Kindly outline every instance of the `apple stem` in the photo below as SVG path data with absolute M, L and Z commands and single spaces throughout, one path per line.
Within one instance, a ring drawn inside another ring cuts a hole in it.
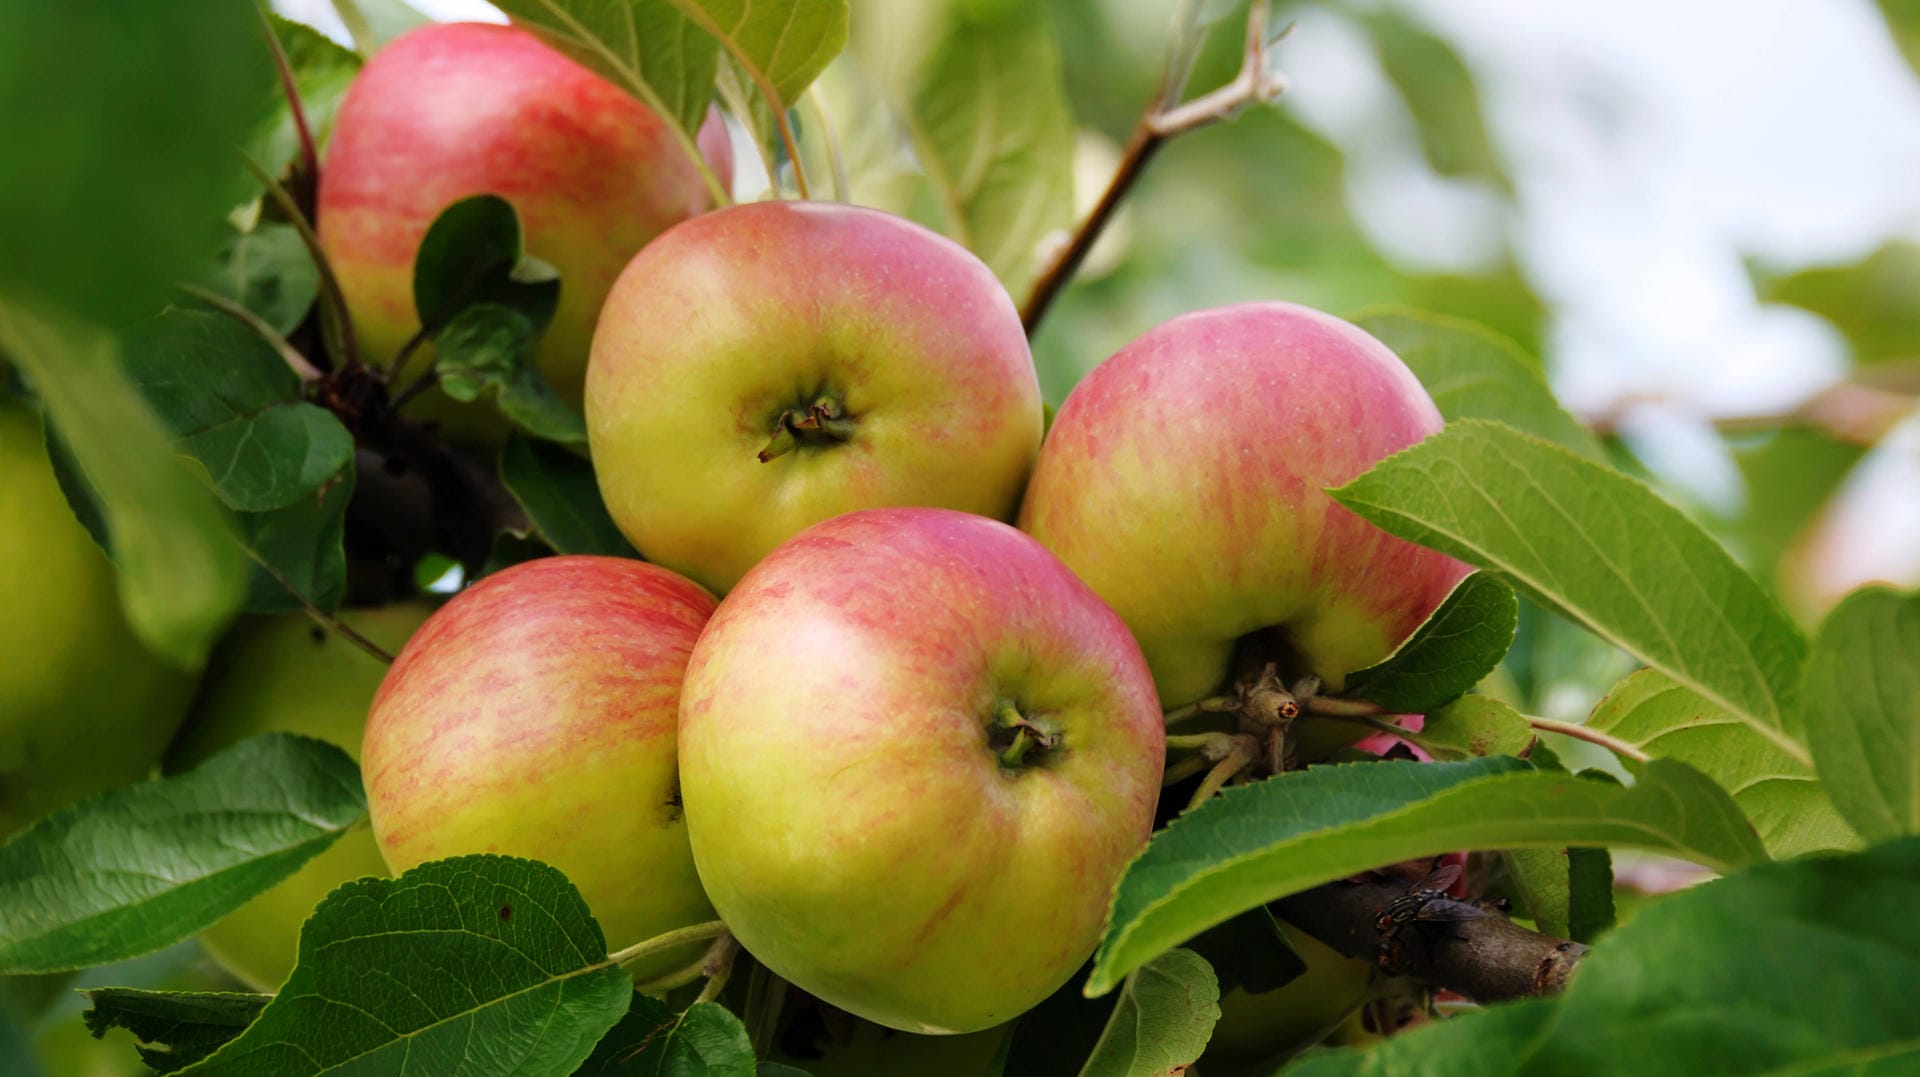
M 708 978 L 696 1001 L 709 1002 L 716 1000 L 728 982 L 740 947 L 736 938 L 729 933 L 716 938 L 703 957 L 700 966 L 702 974 Z
M 856 422 L 845 415 L 839 402 L 829 397 L 822 397 L 805 409 L 791 408 L 782 413 L 776 424 L 770 442 L 756 455 L 760 462 L 765 463 L 794 451 L 804 444 L 831 444 L 851 440 L 856 430 Z
M 1204 713 L 1226 713 L 1238 710 L 1238 700 L 1230 696 L 1217 696 L 1203 699 L 1166 712 L 1164 718 L 1166 724 L 1172 724 L 1190 719 Z
M 719 919 L 683 927 L 658 935 L 612 953 L 603 961 L 595 964 L 594 968 L 612 967 L 625 964 L 643 957 L 689 943 L 713 939 L 728 933 L 727 925 Z
M 1052 750 L 1059 744 L 1060 734 L 1049 723 L 1024 715 L 1012 701 L 1003 701 L 998 705 L 989 733 L 1012 731 L 1011 741 L 998 752 L 1001 764 L 1009 769 L 1019 769 L 1031 764 L 1028 756 L 1036 751 L 1043 754 Z

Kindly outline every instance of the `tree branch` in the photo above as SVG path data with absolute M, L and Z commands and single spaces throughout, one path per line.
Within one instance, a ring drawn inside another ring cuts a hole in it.
M 1247 106 L 1272 100 L 1287 88 L 1284 77 L 1268 69 L 1268 50 L 1279 38 L 1267 35 L 1268 0 L 1258 0 L 1251 5 L 1242 68 L 1232 82 L 1185 104 L 1166 104 L 1167 92 L 1163 89 L 1135 127 L 1114 173 L 1098 202 L 1036 279 L 1022 308 L 1022 324 L 1030 339 L 1055 298 L 1074 275 L 1156 152 L 1172 137 L 1231 118 Z M 1198 51 L 1204 35 L 1193 35 L 1176 51 L 1163 78 L 1163 87 L 1172 87 L 1192 61 L 1186 50 Z
M 1390 974 L 1408 976 L 1483 1003 L 1558 993 L 1590 948 L 1583 944 L 1528 930 L 1497 911 L 1488 910 L 1482 916 L 1469 920 L 1407 923 L 1400 927 L 1405 945 L 1389 948 L 1391 960 L 1383 969 Z M 1282 899 L 1275 908 L 1286 920 L 1342 954 L 1378 962 L 1383 938 L 1374 921 L 1391 902 L 1407 893 L 1407 884 L 1384 877 L 1331 883 Z

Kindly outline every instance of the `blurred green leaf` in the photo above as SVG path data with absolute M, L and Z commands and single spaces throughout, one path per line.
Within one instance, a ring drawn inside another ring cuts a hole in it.
M 591 463 L 566 448 L 514 434 L 502 450 L 500 469 L 501 481 L 519 503 L 542 538 L 559 553 L 638 557 L 605 509 Z
M 213 264 L 201 279 L 207 288 L 234 300 L 258 315 L 283 336 L 294 331 L 301 324 L 318 295 L 319 273 L 312 255 L 292 225 L 267 220 L 256 225 L 251 232 L 234 233 L 216 255 Z
M 1728 710 L 1795 759 L 1811 760 L 1801 735 L 1797 682 L 1806 644 L 1776 602 L 1695 522 L 1632 478 L 1500 424 L 1465 419 L 1382 463 L 1332 494 L 1338 501 L 1390 532 L 1502 574 L 1519 589 L 1644 659 Z
M 394 879 L 364 878 L 332 890 L 301 928 L 297 963 L 287 982 L 247 1031 L 183 1074 L 298 1077 L 353 1069 L 368 1073 L 489 1075 L 571 1073 L 626 1010 L 633 993 L 630 976 L 609 964 L 601 931 L 575 888 L 557 870 L 534 861 L 476 854 L 423 864 Z
M 1849 595 L 1822 623 L 1808 666 L 1805 684 L 1808 731 L 1821 781 L 1842 813 L 1869 842 L 1920 832 L 1920 593 L 1904 594 L 1876 586 Z
M 1887 22 L 1894 41 L 1916 73 L 1920 75 L 1920 0 L 1877 0 L 1878 5 Z
M 1891 240 L 1857 264 L 1811 268 L 1782 277 L 1761 276 L 1757 283 L 1761 300 L 1804 308 L 1832 322 L 1851 344 L 1856 359 L 1863 362 L 1899 359 L 1920 359 L 1920 243 L 1907 240 Z
M 271 14 L 270 22 L 288 61 L 310 133 L 322 152 L 339 106 L 360 66 L 360 57 L 309 26 Z M 284 90 L 276 76 L 263 87 L 251 137 L 243 144 L 243 153 L 271 175 L 280 176 L 300 155 L 298 134 Z
M 738 1018 L 717 1003 L 698 1001 L 678 1014 L 656 997 L 635 993 L 628 1014 L 600 1042 L 577 1073 L 578 1077 L 666 1077 L 756 1077 L 756 1063 L 747 1031 Z
M 551 45 L 632 93 L 657 113 L 674 120 L 687 135 L 696 132 L 704 121 L 711 98 L 719 50 L 718 43 L 686 17 L 673 0 L 494 0 L 494 4 L 517 25 L 537 33 Z
M 1517 599 L 1512 589 L 1494 575 L 1476 572 L 1462 580 L 1426 621 L 1385 660 L 1350 675 L 1342 694 L 1375 703 L 1392 712 L 1421 714 L 1463 696 L 1494 670 L 1512 643 L 1517 622 Z
M 1774 857 L 1785 858 L 1811 851 L 1853 848 L 1859 841 L 1828 796 L 1835 786 L 1817 779 L 1812 765 L 1796 760 L 1729 713 L 1657 670 L 1642 669 L 1614 686 L 1586 722 L 1591 728 L 1631 743 L 1650 755 L 1687 762 L 1727 789 L 1751 821 Z M 1817 758 L 1822 737 L 1808 731 Z
M 83 1015 L 87 1028 L 98 1038 L 114 1027 L 127 1029 L 140 1041 L 137 1048 L 142 1061 L 157 1073 L 167 1074 L 205 1058 L 244 1030 L 270 1001 L 272 995 L 155 991 L 110 987 L 82 991 L 91 1006 Z
M 1220 1017 L 1218 981 L 1207 962 L 1190 950 L 1173 949 L 1156 957 L 1128 975 L 1106 1029 L 1080 1073 L 1082 1077 L 1156 1077 L 1184 1072 L 1203 1052 Z
M 246 569 L 232 538 L 232 525 L 213 497 L 174 455 L 160 421 L 117 366 L 117 342 L 104 331 L 56 316 L 47 316 L 0 296 L 0 346 L 29 377 L 60 437 L 64 488 L 82 479 L 98 498 L 92 524 L 104 523 L 108 547 L 117 565 L 121 601 L 135 634 L 154 651 L 182 668 L 197 668 L 241 599 Z
M 332 5 L 348 28 L 358 50 L 370 57 L 379 48 L 407 31 L 432 22 L 431 18 L 401 0 L 332 0 Z
M 1599 847 L 1577 847 L 1566 850 L 1570 893 L 1566 936 L 1576 941 L 1590 944 L 1615 925 L 1614 884 L 1611 853 L 1607 849 Z
M 1631 1073 L 1640 1075 L 1910 1073 L 1920 1061 L 1920 1008 L 1912 1005 L 1911 986 L 1920 980 L 1920 919 L 1901 913 L 1920 906 L 1920 840 L 1907 839 L 1861 853 L 1770 864 L 1652 901 L 1589 955 L 1561 997 L 1486 1008 L 1396 1035 L 1370 1048 L 1315 1055 L 1287 1071 L 1290 1077 L 1421 1074 L 1426 1077 Z
M 1109 929 L 1096 954 L 1087 991 L 1110 991 L 1123 975 L 1185 939 L 1246 909 L 1386 863 L 1465 848 L 1489 850 L 1526 846 L 1613 845 L 1647 848 L 1725 870 L 1766 858 L 1752 828 L 1724 792 L 1688 766 L 1659 759 L 1639 769 L 1634 787 L 1537 770 L 1509 756 L 1450 763 L 1374 762 L 1315 767 L 1236 787 L 1182 815 L 1157 834 L 1128 869 L 1117 888 Z
M 0 973 L 43 972 L 83 968 L 153 952 L 206 927 L 284 879 L 366 815 L 357 766 L 332 744 L 287 734 L 270 734 L 242 741 L 185 774 L 139 783 L 63 809 L 0 845 Z
M 720 42 L 764 96 L 771 96 L 779 109 L 791 108 L 807 87 L 846 45 L 848 34 L 848 6 L 846 0 L 672 0 L 688 18 Z
M 1817 428 L 1796 426 L 1776 430 L 1758 443 L 1735 447 L 1733 456 L 1746 484 L 1746 504 L 1742 515 L 1728 525 L 1733 541 L 1739 545 L 1745 563 L 1764 578 L 1769 578 L 1790 545 L 1813 516 L 1825 505 L 1866 450 L 1863 446 L 1837 440 Z
M 1389 9 L 1366 14 L 1360 22 L 1372 38 L 1387 77 L 1399 91 L 1414 119 L 1422 148 L 1429 164 L 1442 175 L 1486 179 L 1505 189 L 1511 185 L 1487 127 L 1472 74 L 1451 45 L 1403 12 Z

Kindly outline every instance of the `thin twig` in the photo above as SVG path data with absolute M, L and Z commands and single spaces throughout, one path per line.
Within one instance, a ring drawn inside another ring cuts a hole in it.
M 396 353 L 394 360 L 386 369 L 383 375 L 389 384 L 397 382 L 400 374 L 412 357 L 430 338 L 429 328 L 423 325 L 414 332 Z
M 1324 717 L 1369 717 L 1395 713 L 1369 701 L 1316 695 L 1302 701 L 1306 713 Z
M 405 405 L 438 383 L 439 377 L 437 370 L 430 368 L 394 396 L 389 405 L 389 411 L 397 412 Z
M 307 120 L 289 59 L 275 31 L 267 9 L 263 6 L 257 10 L 295 127 L 303 159 L 309 175 L 318 178 L 320 169 L 319 155 Z
M 816 82 L 805 91 L 806 102 L 812 112 L 820 131 L 832 178 L 834 200 L 840 202 L 850 201 L 850 184 L 838 143 L 837 134 Z
M 1168 89 L 1190 60 L 1175 49 L 1156 99 L 1138 123 L 1104 192 L 1065 246 L 1048 263 L 1035 280 L 1022 307 L 1022 324 L 1031 339 L 1052 302 L 1076 272 L 1148 163 L 1165 142 L 1180 134 L 1231 118 L 1247 106 L 1272 100 L 1287 88 L 1284 77 L 1267 69 L 1267 50 L 1277 39 L 1267 37 L 1268 0 L 1256 0 L 1250 9 L 1242 69 L 1230 83 L 1185 104 L 1168 105 Z M 1186 47 L 1198 51 L 1205 35 L 1192 35 Z
M 1525 719 L 1533 729 L 1555 733 L 1604 747 L 1618 755 L 1642 763 L 1650 762 L 1651 757 L 1635 745 L 1584 725 L 1529 715 L 1524 715 Z
M 179 282 L 175 287 L 217 311 L 241 323 L 274 348 L 284 363 L 305 383 L 316 381 L 325 375 L 311 364 L 277 329 L 250 309 L 226 296 L 191 283 Z
M 343 368 L 352 369 L 363 365 L 343 291 L 330 263 L 311 224 L 292 197 L 278 181 L 256 162 L 242 153 L 243 163 L 287 217 L 314 260 L 321 284 L 321 292 L 337 335 Z
M 301 605 L 311 620 L 345 639 L 373 657 L 388 665 L 395 661 L 395 656 L 334 616 L 322 610 L 263 558 L 259 553 L 243 543 L 242 548 L 252 561 Z

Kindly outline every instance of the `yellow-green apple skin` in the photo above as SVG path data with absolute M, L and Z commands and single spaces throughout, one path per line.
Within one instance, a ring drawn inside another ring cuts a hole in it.
M 682 790 L 696 864 L 713 904 L 741 944 L 771 970 L 832 1005 L 904 1032 L 956 1034 L 1012 1020 L 1061 986 L 1095 948 L 1118 876 L 1148 837 L 1164 759 L 1163 723 L 1140 650 L 1117 617 L 1041 546 L 1003 523 L 950 510 L 896 507 L 850 513 L 805 530 L 754 568 L 724 600 L 690 659 L 680 717 Z M 1031 723 L 1058 741 L 1010 763 L 1011 719 Z
M 150 773 L 185 716 L 195 679 L 149 652 L 132 633 L 121 611 L 114 568 L 69 509 L 47 456 L 40 417 L 23 402 L 0 397 L 0 590 L 8 615 L 0 620 L 0 839 L 50 812 L 82 798 L 139 780 Z
M 587 377 L 586 416 L 602 494 L 616 522 L 643 555 L 722 593 L 774 547 L 807 526 L 844 512 L 881 506 L 935 506 L 1011 520 L 1038 449 L 1044 419 L 1037 377 L 1016 309 L 989 269 L 966 250 L 912 222 L 871 209 L 821 203 L 769 202 L 731 207 L 688 220 L 642 250 L 617 281 L 602 312 Z M 839 434 L 793 437 L 784 424 L 824 400 L 841 416 Z M 790 450 L 761 460 L 785 436 Z
M 565 400 L 578 406 L 592 329 L 608 289 L 634 252 L 670 226 L 711 206 L 708 187 L 666 122 L 626 92 L 521 30 L 493 25 L 454 23 L 421 27 L 391 41 L 359 72 L 336 116 L 318 187 L 318 235 L 344 291 L 360 344 L 372 361 L 386 364 L 419 328 L 412 292 L 413 262 L 421 241 L 438 213 L 462 198 L 482 194 L 501 195 L 519 211 L 526 250 L 560 270 L 559 306 L 538 345 L 537 366 Z M 482 441 L 505 427 L 477 405 L 461 407 L 436 392 L 419 402 L 454 435 Z M 698 145 L 724 186 L 731 181 L 731 154 L 723 121 L 714 112 L 698 134 Z
M 682 814 L 676 772 L 675 727 L 682 679 L 693 644 L 714 609 L 714 599 L 697 585 L 660 567 L 617 557 L 563 556 L 526 562 L 482 579 L 445 604 L 407 643 L 381 684 L 369 714 L 362 759 L 373 830 L 387 865 L 396 873 L 430 860 L 471 853 L 495 853 L 539 860 L 558 868 L 578 888 L 614 950 L 714 916 L 696 876 Z M 655 975 L 698 955 L 674 951 L 634 964 L 636 976 Z
M 1285 1058 L 1324 1038 L 1365 1000 L 1372 969 L 1367 961 L 1345 956 L 1289 924 L 1281 923 L 1280 931 L 1307 966 L 1301 975 L 1274 990 L 1254 993 L 1235 986 L 1222 995 L 1220 1002 L 1221 1015 L 1201 1061 L 1201 1072 L 1271 1074 Z
M 1309 671 L 1337 689 L 1349 673 L 1384 658 L 1430 614 L 1469 570 L 1457 561 L 1390 535 L 1335 502 L 1325 492 L 1442 428 L 1442 417 L 1417 379 L 1390 350 L 1355 326 L 1324 313 L 1285 303 L 1252 303 L 1191 313 L 1161 324 L 1099 365 L 1071 392 L 1056 416 L 1024 499 L 1019 522 L 1119 612 L 1142 645 L 1166 707 L 1187 704 L 1225 689 L 1234 647 L 1243 637 L 1273 629 Z
M 199 698 L 182 733 L 164 762 L 169 771 L 187 770 L 242 739 L 270 732 L 296 733 L 333 743 L 357 759 L 370 704 L 387 668 L 383 662 L 301 614 L 246 619 L 234 627 L 210 661 Z M 350 831 L 284 881 L 200 933 L 202 946 L 226 969 L 255 990 L 272 991 L 284 982 L 294 965 L 300 926 L 328 891 L 355 878 L 388 874 L 370 829 Z M 341 620 L 389 653 L 397 652 L 433 610 L 426 602 L 409 602 L 380 608 L 342 610 Z

